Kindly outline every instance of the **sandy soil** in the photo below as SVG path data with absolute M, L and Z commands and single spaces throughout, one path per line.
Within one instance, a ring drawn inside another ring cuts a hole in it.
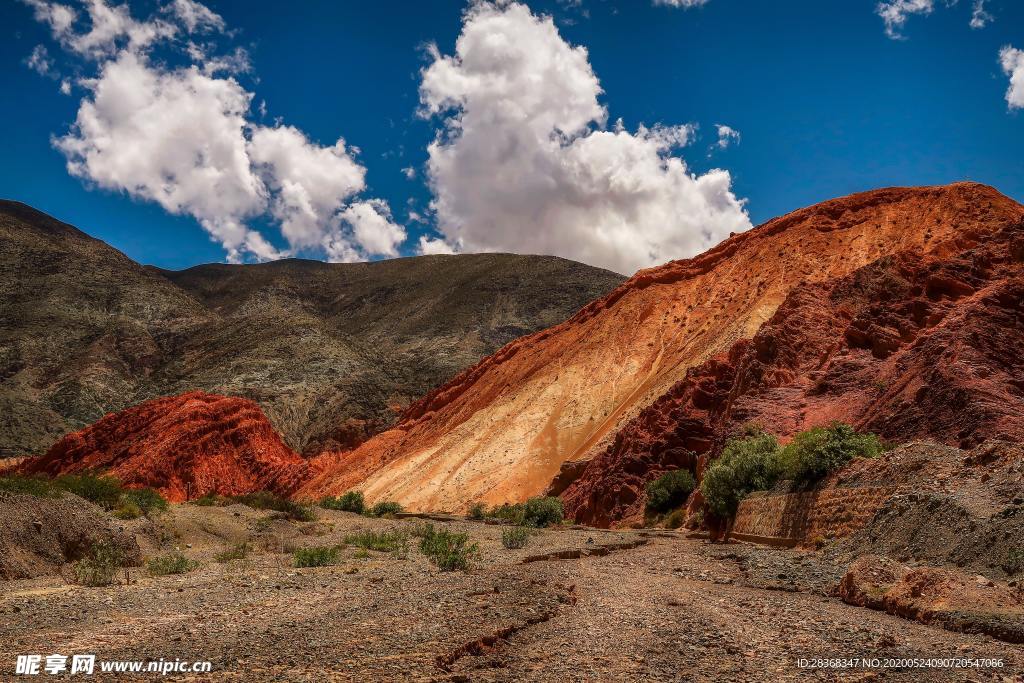
M 337 566 L 295 569 L 287 551 L 295 547 L 336 544 L 355 529 L 411 528 L 423 520 L 377 520 L 324 510 L 318 523 L 305 524 L 269 519 L 270 514 L 240 506 L 208 508 L 176 505 L 161 523 L 165 533 L 139 538 L 150 556 L 177 547 L 201 565 L 190 574 L 152 578 L 135 568 L 131 584 L 100 588 L 71 587 L 58 577 L 0 582 L 0 679 L 8 680 L 17 654 L 96 654 L 99 659 L 211 660 L 214 673 L 179 677 L 183 680 L 291 681 L 400 680 L 504 681 L 535 680 L 871 680 L 1019 680 L 1024 671 L 1024 646 L 947 631 L 846 604 L 828 594 L 842 572 L 819 553 L 770 549 L 740 544 L 716 545 L 675 532 L 608 531 L 563 528 L 538 532 L 524 550 L 503 549 L 500 526 L 461 521 L 433 523 L 466 531 L 480 544 L 480 557 L 470 573 L 441 573 L 413 548 L 405 558 L 346 547 Z M 798 659 L 829 656 L 894 658 L 995 657 L 1004 661 L 1003 669 L 800 669 Z M 261 548 L 248 558 L 219 564 L 213 556 L 243 539 Z

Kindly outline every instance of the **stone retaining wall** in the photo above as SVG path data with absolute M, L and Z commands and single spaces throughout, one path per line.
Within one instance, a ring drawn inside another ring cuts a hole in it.
M 882 487 L 836 488 L 785 494 L 755 493 L 741 501 L 730 534 L 730 538 L 781 546 L 792 546 L 812 543 L 817 540 L 844 537 L 864 526 L 897 488 L 893 486 Z

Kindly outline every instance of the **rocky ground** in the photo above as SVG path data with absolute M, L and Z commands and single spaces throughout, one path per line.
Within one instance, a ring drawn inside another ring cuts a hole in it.
M 146 556 L 178 548 L 200 565 L 188 574 L 153 578 L 140 568 L 130 570 L 130 584 L 101 588 L 74 587 L 57 576 L 0 583 L 0 678 L 8 679 L 18 654 L 96 654 L 99 660 L 148 659 L 210 660 L 214 673 L 183 678 L 187 680 L 482 680 L 848 680 L 1019 680 L 1024 671 L 1024 647 L 982 636 L 957 633 L 846 604 L 830 594 L 844 572 L 826 553 L 773 549 L 743 544 L 714 544 L 669 531 L 605 531 L 572 527 L 538 531 L 523 550 L 506 550 L 500 542 L 502 526 L 456 520 L 431 522 L 469 533 L 481 550 L 471 572 L 440 573 L 413 545 L 406 557 L 345 547 L 336 566 L 296 569 L 290 551 L 296 547 L 340 544 L 353 530 L 396 528 L 410 531 L 424 519 L 373 519 L 323 510 L 315 523 L 290 522 L 241 505 L 216 508 L 176 505 L 158 523 L 128 522 Z M 1001 658 L 1002 669 L 872 668 L 802 669 L 798 661 L 821 657 L 885 658 Z M 246 559 L 216 562 L 216 554 L 243 541 L 258 549 Z

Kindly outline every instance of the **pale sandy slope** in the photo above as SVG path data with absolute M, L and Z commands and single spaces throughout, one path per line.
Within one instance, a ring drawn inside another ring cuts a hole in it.
M 919 247 L 927 251 L 948 249 L 951 242 L 973 241 L 1024 215 L 1024 207 L 988 187 L 969 182 L 940 187 L 892 188 L 853 195 L 802 209 L 731 238 L 703 255 L 640 272 L 603 299 L 593 302 L 565 323 L 511 343 L 412 406 L 398 426 L 366 442 L 354 451 L 321 456 L 322 471 L 297 494 L 313 498 L 360 487 L 370 499 L 394 499 L 413 509 L 462 510 L 474 499 L 492 503 L 523 499 L 543 491 L 565 461 L 589 458 L 629 417 L 652 402 L 691 367 L 728 348 L 737 339 L 751 336 L 772 314 L 795 283 L 835 278 L 896 250 Z

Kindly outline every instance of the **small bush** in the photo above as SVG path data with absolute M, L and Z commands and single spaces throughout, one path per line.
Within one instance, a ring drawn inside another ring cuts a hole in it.
M 77 475 L 63 475 L 55 478 L 54 484 L 59 488 L 79 496 L 107 510 L 112 510 L 118 506 L 124 491 L 119 481 L 113 477 L 85 473 Z
M 392 501 L 383 501 L 376 504 L 366 512 L 367 515 L 373 517 L 379 517 L 392 516 L 401 513 L 403 509 L 399 503 Z
M 751 491 L 770 489 L 779 478 L 781 471 L 778 455 L 778 443 L 775 437 L 760 431 L 755 431 L 744 437 L 731 439 L 726 444 L 719 458 L 711 463 L 703 475 L 701 490 L 709 509 L 721 519 L 728 519 L 733 517 L 741 499 Z
M 190 502 L 194 505 L 208 507 L 220 507 L 228 505 L 230 502 L 228 499 L 216 494 L 209 493 Z
M 151 488 L 141 488 L 137 489 L 129 489 L 124 492 L 121 497 L 121 505 L 131 504 L 140 509 L 141 513 L 148 517 L 164 512 L 168 509 L 168 502 L 159 492 Z
M 88 556 L 72 564 L 71 569 L 75 582 L 81 585 L 93 587 L 113 585 L 117 575 L 124 563 L 124 557 L 120 548 L 107 541 L 100 541 L 93 544 Z
M 882 444 L 876 435 L 868 433 L 858 433 L 849 425 L 841 423 L 834 423 L 828 427 L 818 427 L 797 434 L 789 444 L 782 449 L 780 456 L 785 476 L 800 485 L 813 483 L 858 457 L 869 458 L 877 457 L 883 450 Z
M 410 530 L 411 535 L 418 538 L 422 538 L 431 534 L 434 532 L 433 524 L 429 522 L 421 522 L 413 524 Z
M 158 576 L 184 574 L 189 572 L 198 567 L 198 563 L 191 560 L 179 553 L 171 553 L 166 555 L 153 558 L 148 561 L 147 566 L 148 573 L 152 576 Z
M 651 513 L 664 513 L 683 504 L 697 485 L 693 476 L 688 470 L 680 469 L 665 474 L 647 483 L 646 488 L 647 499 L 646 506 L 647 511 Z
M 54 483 L 52 479 L 39 476 L 7 475 L 0 478 L 0 491 L 18 494 L 24 494 L 39 497 L 57 497 L 63 492 Z
M 254 509 L 271 510 L 283 513 L 291 520 L 306 522 L 315 521 L 316 516 L 312 508 L 281 497 L 266 491 L 231 497 L 230 502 L 242 504 Z
M 677 509 L 667 516 L 665 520 L 665 526 L 670 529 L 678 529 L 686 522 L 686 516 L 684 511 L 680 509 Z
M 130 500 L 123 499 L 120 505 L 112 514 L 119 519 L 126 520 L 136 519 L 144 515 L 140 507 Z
M 1012 547 L 1008 549 L 1007 556 L 1001 565 L 1003 570 L 1010 576 L 1015 576 L 1024 572 L 1024 548 L 1018 547 Z
M 392 530 L 383 532 L 363 531 L 348 535 L 344 539 L 344 543 L 379 552 L 394 552 L 400 555 L 407 554 L 409 543 L 408 534 L 399 530 Z
M 235 560 L 243 559 L 249 556 L 252 551 L 252 547 L 247 543 L 243 542 L 234 546 L 229 549 L 215 555 L 215 561 L 219 563 L 226 563 Z
M 561 524 L 564 514 L 562 502 L 558 497 L 535 497 L 527 500 L 524 505 L 523 520 L 524 525 L 541 528 Z
M 481 520 L 485 518 L 486 512 L 486 506 L 481 502 L 476 502 L 471 505 L 468 512 L 468 518 L 474 520 Z
M 327 509 L 363 514 L 365 510 L 365 503 L 363 493 L 358 491 L 349 491 L 339 497 L 325 497 L 320 502 L 320 507 Z
M 507 549 L 520 549 L 527 546 L 529 539 L 529 530 L 523 527 L 510 527 L 503 530 L 502 535 L 502 545 Z
M 495 507 L 489 512 L 488 516 L 510 522 L 517 525 L 523 524 L 525 517 L 525 506 L 521 503 L 510 504 L 506 503 Z
M 472 560 L 478 553 L 478 543 L 469 543 L 469 536 L 464 533 L 454 533 L 447 530 L 434 531 L 432 529 L 430 534 L 422 538 L 419 546 L 420 552 L 430 558 L 441 571 L 468 570 Z
M 294 566 L 298 568 L 307 567 L 317 567 L 333 565 L 337 563 L 339 557 L 340 551 L 339 547 L 334 547 L 320 546 L 322 547 L 300 548 L 295 550 L 293 554 Z

